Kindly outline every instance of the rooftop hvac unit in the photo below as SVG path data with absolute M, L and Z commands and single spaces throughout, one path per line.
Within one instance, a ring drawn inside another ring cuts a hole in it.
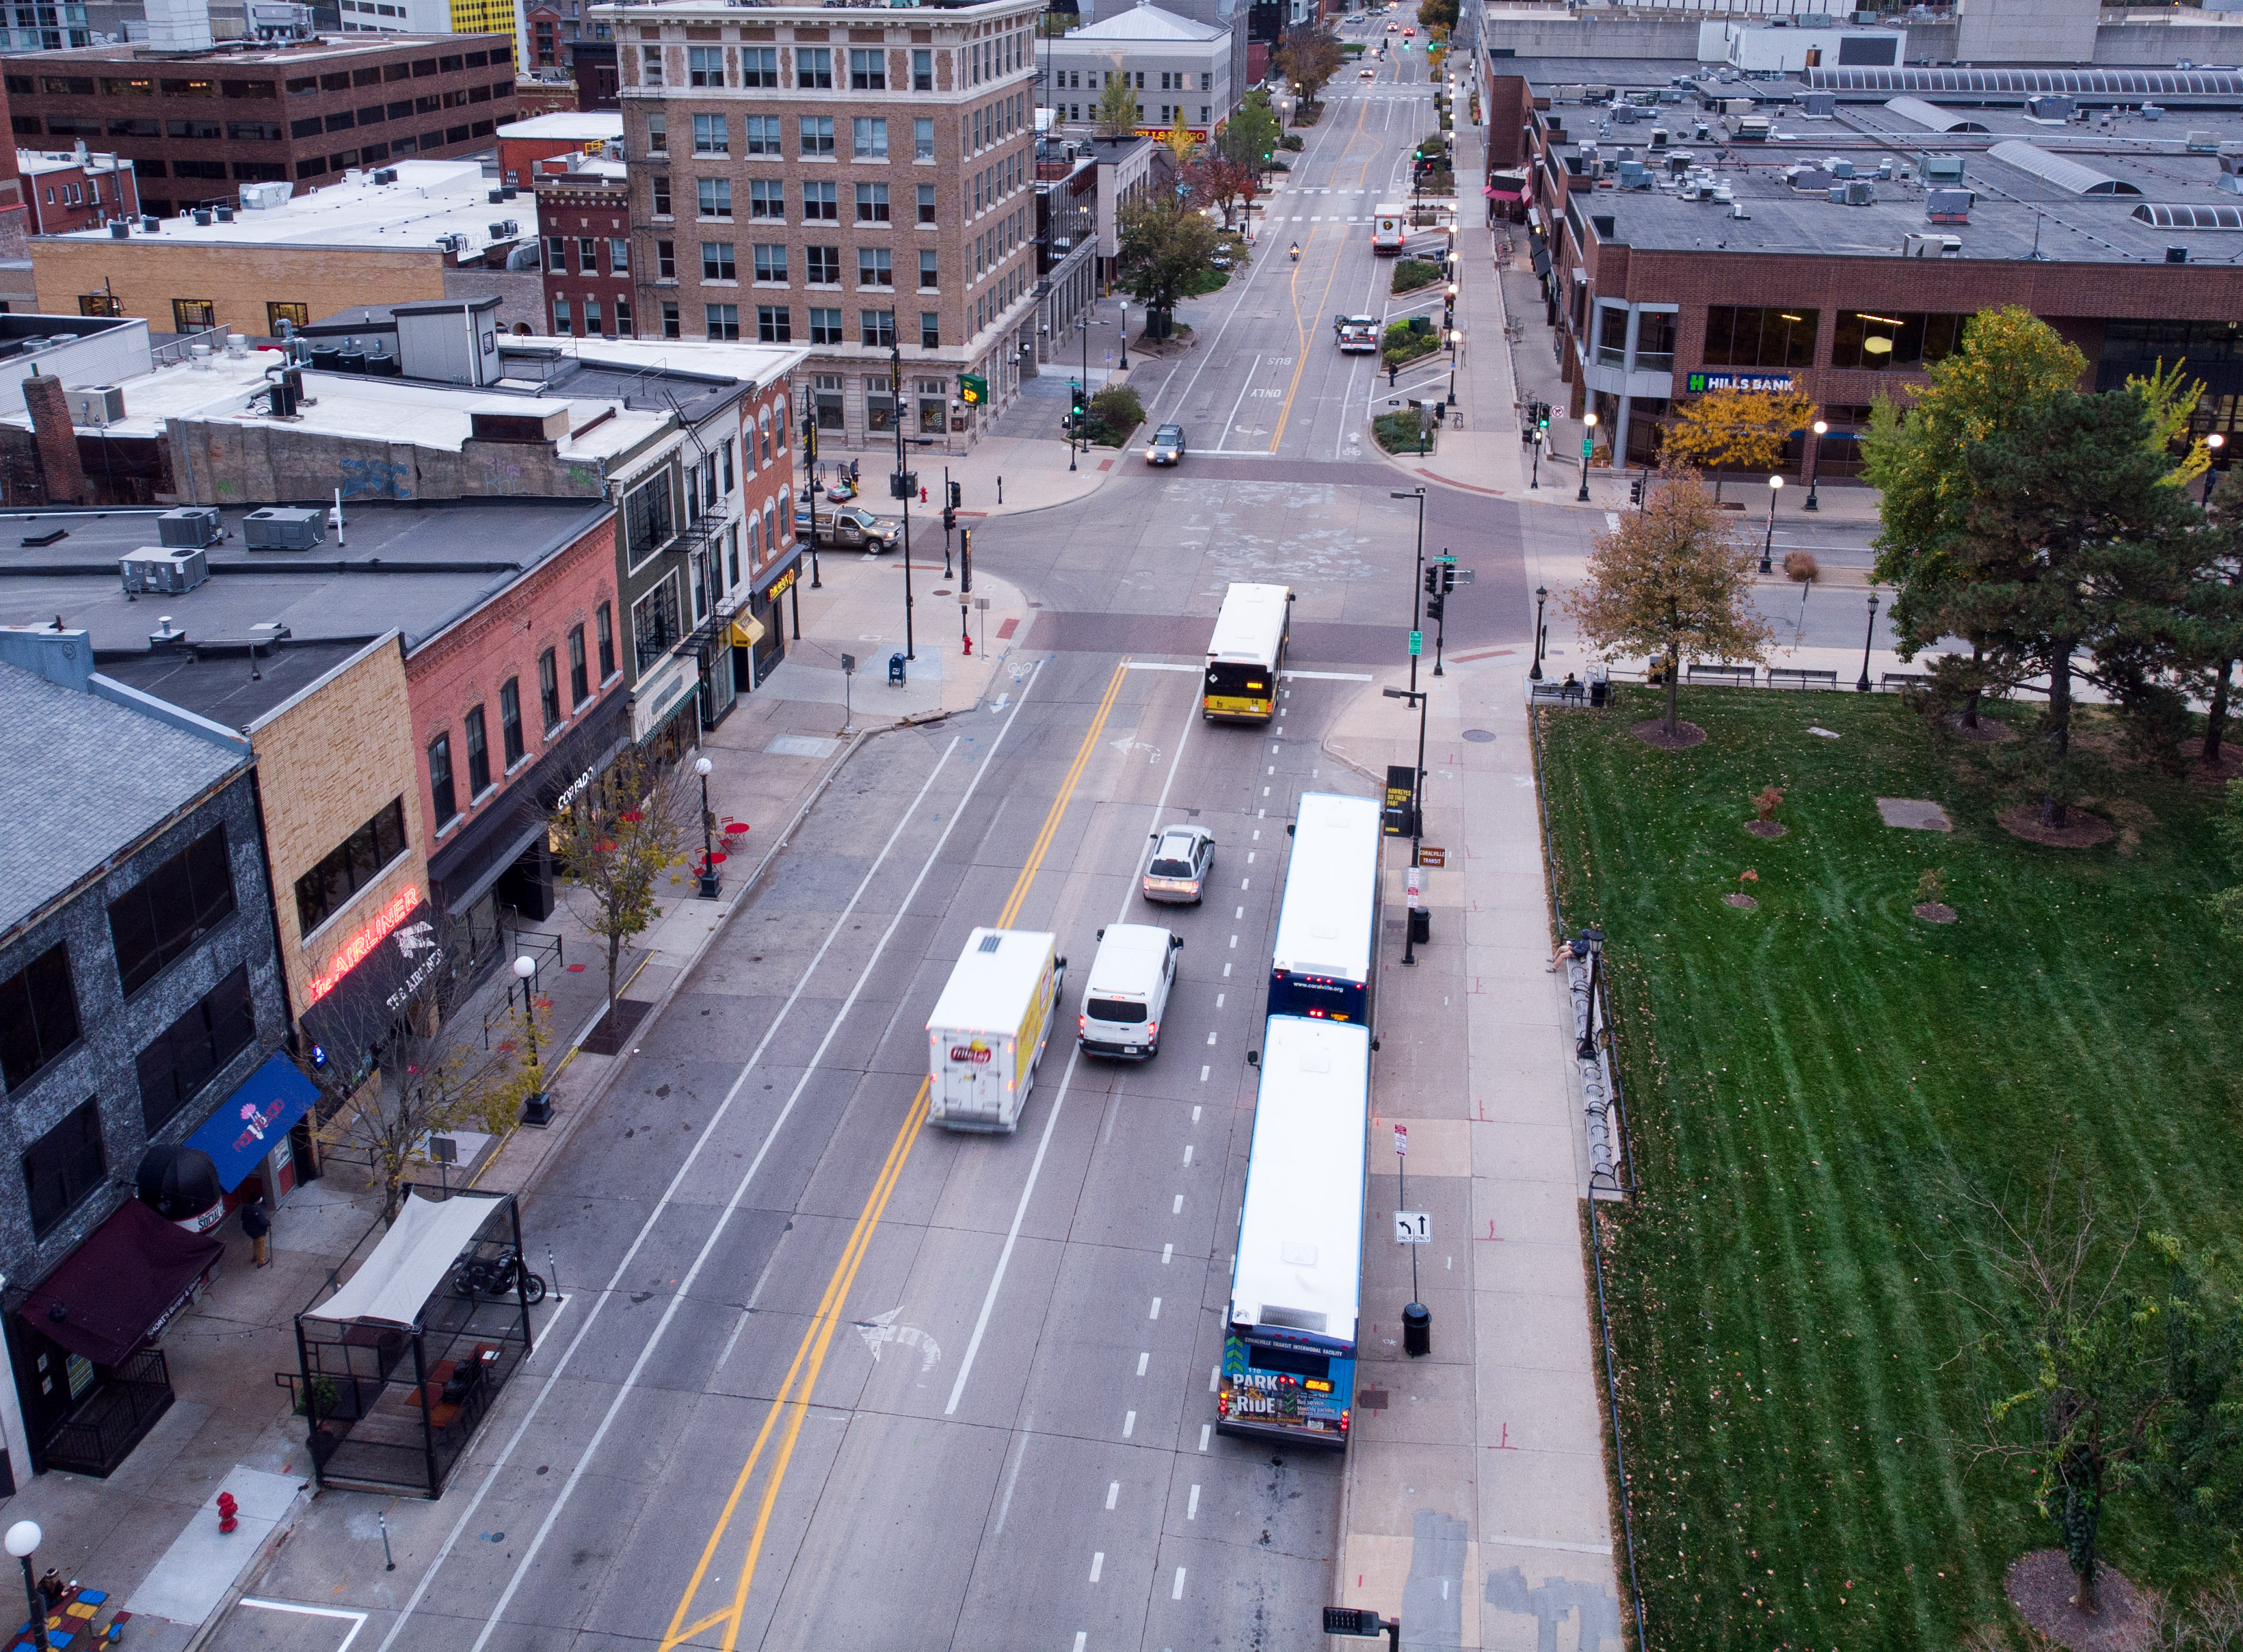
M 1835 179 L 1851 179 L 1855 175 L 1855 165 L 1850 159 L 1841 157 L 1831 157 L 1824 162 L 1824 167 Z
M 276 210 L 285 206 L 293 194 L 293 185 L 286 180 L 268 180 L 242 184 L 238 192 L 239 206 L 246 211 L 263 211 Z
M 1647 190 L 1653 187 L 1653 179 L 1647 169 L 1640 162 L 1630 160 L 1620 162 L 1618 169 L 1619 187 L 1623 190 Z
M 2027 97 L 2025 111 L 2028 119 L 2042 122 L 2068 123 L 2074 114 L 2076 106 L 2073 99 L 2067 96 L 2050 94 Z
M 1934 223 L 1966 223 L 1975 199 L 1970 191 L 1935 188 L 1927 192 L 1925 206 L 1927 221 Z
M 317 509 L 289 508 L 266 508 L 250 513 L 244 522 L 245 543 L 250 550 L 302 550 L 315 547 L 324 541 L 324 512 Z
M 2163 107 L 2152 103 L 2146 102 L 2140 105 L 2139 113 L 2142 118 L 2148 121 L 2161 121 L 2166 111 Z
M 1876 199 L 1874 181 L 1867 179 L 1849 179 L 1834 185 L 1828 193 L 1832 204 L 1857 206 L 1875 204 Z
M 1804 118 L 1815 119 L 1835 118 L 1835 94 L 1825 91 L 1808 91 L 1800 98 L 1801 112 Z
M 1902 256 L 1914 258 L 1956 257 L 1960 255 L 1961 243 L 1957 237 L 1937 233 L 1910 233 L 1904 237 Z
M 2219 176 L 2215 181 L 2219 188 L 2227 192 L 2243 194 L 2243 157 L 2222 152 L 2219 158 L 2221 171 Z
M 65 391 L 74 425 L 99 428 L 116 422 L 125 416 L 124 394 L 120 386 L 94 386 L 70 388 Z
M 161 513 L 158 518 L 161 544 L 171 549 L 201 549 L 217 542 L 222 537 L 219 512 L 215 507 L 180 507 Z
M 396 167 L 376 169 L 374 174 L 374 182 L 379 185 L 394 185 L 397 181 L 398 176 Z
M 2186 264 L 2190 257 L 2186 246 L 2174 245 L 2167 246 L 2165 250 L 2165 261 L 2169 264 Z
M 206 553 L 201 549 L 145 547 L 126 554 L 119 558 L 123 588 L 127 594 L 184 594 L 198 587 L 209 577 Z
M 2186 152 L 2218 154 L 2220 145 L 2216 133 L 2208 131 L 2192 130 L 2187 133 L 2186 143 Z
M 130 239 L 130 224 L 121 219 L 111 222 L 109 227 L 109 232 L 112 239 Z
M 1925 182 L 1930 185 L 1961 183 L 1964 174 L 1963 158 L 1958 155 L 1934 155 L 1926 157 L 1923 165 L 1923 172 Z

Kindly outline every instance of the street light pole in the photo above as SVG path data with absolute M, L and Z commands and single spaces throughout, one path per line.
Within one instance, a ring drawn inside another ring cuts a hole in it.
M 910 533 L 910 491 L 904 481 L 906 472 L 905 437 L 900 417 L 893 420 L 895 432 L 897 491 L 900 496 L 902 529 L 901 542 L 906 601 L 906 659 L 915 660 Z M 902 373 L 899 342 L 892 343 L 892 401 L 899 405 Z
M 1593 433 L 1598 422 L 1598 415 L 1593 411 L 1585 414 L 1585 429 L 1580 462 L 1580 477 L 1577 502 L 1587 502 L 1590 499 L 1588 486 L 1588 472 L 1593 442 Z
M 1529 675 L 1531 681 L 1541 681 L 1543 677 L 1542 664 L 1544 630 L 1543 620 L 1544 606 L 1547 597 L 1546 588 L 1538 586 L 1535 594 L 1537 604 L 1533 658 Z
M 1416 554 L 1416 570 L 1413 576 L 1411 633 L 1416 634 L 1421 630 L 1420 611 L 1418 599 L 1423 582 L 1423 535 L 1425 489 L 1420 487 L 1412 490 L 1391 492 L 1390 497 L 1401 500 L 1415 500 L 1418 509 L 1418 521 Z M 1411 690 L 1416 691 L 1418 655 L 1413 652 L 1411 657 Z
M 1856 685 L 1857 691 L 1867 692 L 1871 687 L 1869 671 L 1869 664 L 1878 602 L 1876 593 L 1873 590 L 1868 598 L 1869 622 L 1865 639 L 1862 671 Z
M 2214 464 L 2207 463 L 2202 501 L 2203 507 L 2208 509 L 2216 479 L 2216 469 Z M 2224 434 L 2214 432 L 2206 436 L 2206 441 L 2213 460 L 2216 462 L 2219 449 L 2224 446 L 2226 439 Z
M 50 1652 L 51 1645 L 45 1625 L 50 1610 L 34 1580 L 31 1557 L 43 1540 L 43 1531 L 35 1521 L 24 1520 L 10 1526 L 3 1541 L 8 1553 L 21 1561 L 30 1610 L 32 1643 L 41 1652 Z
M 1772 475 L 1768 478 L 1769 501 L 1767 530 L 1758 570 L 1762 576 L 1772 572 L 1772 540 L 1774 518 L 1777 496 L 1784 484 L 1781 475 Z
M 1128 300 L 1124 299 L 1119 301 L 1121 314 L 1121 349 L 1119 364 L 1120 371 L 1128 372 L 1128 361 L 1127 351 L 1127 316 L 1128 307 Z
M 1382 690 L 1385 698 L 1404 700 L 1420 711 L 1420 728 L 1417 764 L 1414 774 L 1411 809 L 1412 868 L 1421 866 L 1423 789 L 1425 776 L 1425 752 L 1426 736 L 1426 712 L 1431 691 L 1391 688 Z M 1414 962 L 1413 957 L 1404 961 Z
M 1829 428 L 1827 421 L 1817 418 L 1811 426 L 1812 439 L 1809 447 L 1808 479 L 1809 493 L 1802 507 L 1808 512 L 1819 511 L 1816 476 L 1819 467 L 1819 442 Z
M 711 759 L 704 755 L 697 759 L 694 766 L 700 781 L 701 792 L 701 812 L 704 841 L 704 858 L 698 882 L 698 893 L 701 898 L 714 900 L 719 896 L 721 880 L 713 866 L 712 819 L 708 799 L 708 778 L 713 767 Z

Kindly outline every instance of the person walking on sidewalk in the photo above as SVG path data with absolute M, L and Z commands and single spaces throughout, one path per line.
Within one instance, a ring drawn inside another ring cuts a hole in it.
M 269 1265 L 271 1220 L 259 1198 L 253 1198 L 242 1210 L 241 1224 L 244 1233 L 253 1242 L 253 1258 L 254 1265 L 260 1268 Z

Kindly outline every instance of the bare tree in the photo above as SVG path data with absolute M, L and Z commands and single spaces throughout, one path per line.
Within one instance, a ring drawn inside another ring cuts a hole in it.
M 664 765 L 636 750 L 619 757 L 574 800 L 553 812 L 549 824 L 557 866 L 575 887 L 576 915 L 586 929 L 607 943 L 607 1010 L 613 1014 L 621 953 L 627 942 L 647 928 L 662 910 L 657 900 L 663 886 L 682 880 L 673 869 L 686 863 L 688 842 L 698 833 L 699 795 L 688 786 L 681 765 Z

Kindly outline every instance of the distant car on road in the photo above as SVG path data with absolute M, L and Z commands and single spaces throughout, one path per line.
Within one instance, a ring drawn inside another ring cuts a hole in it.
M 1386 26 L 1385 32 L 1391 34 L 1398 32 L 1401 26 L 1390 21 Z
M 1413 37 L 1416 32 L 1414 27 L 1406 27 L 1402 31 L 1405 37 Z
M 1205 880 L 1211 871 L 1215 839 L 1208 828 L 1177 823 L 1155 834 L 1155 846 L 1142 883 L 1142 893 L 1148 901 L 1196 904 L 1202 898 Z
M 1157 428 L 1146 451 L 1145 456 L 1148 465 L 1176 464 L 1187 453 L 1188 444 L 1184 433 L 1180 426 L 1169 423 Z
M 1335 315 L 1333 326 L 1338 349 L 1343 353 L 1375 353 L 1378 347 L 1378 325 L 1376 319 L 1369 315 Z
M 1364 67 L 1358 71 L 1358 79 L 1371 80 L 1375 78 L 1376 70 L 1371 67 Z

